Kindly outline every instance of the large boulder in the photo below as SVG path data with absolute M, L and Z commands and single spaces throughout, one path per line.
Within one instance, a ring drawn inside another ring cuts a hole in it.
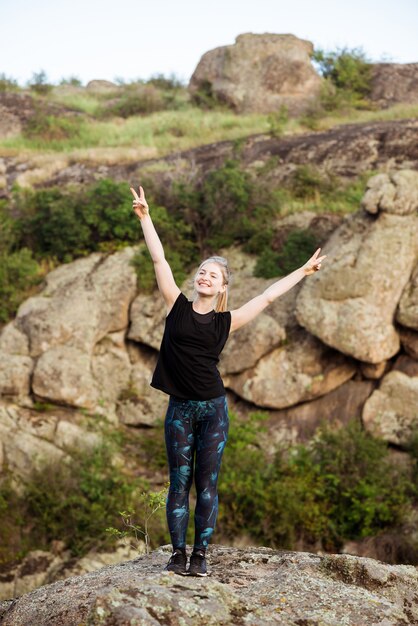
M 356 373 L 356 364 L 344 356 L 324 345 L 314 337 L 302 330 L 293 337 L 293 341 L 287 341 L 284 346 L 275 349 L 261 358 L 255 366 L 238 374 L 225 375 L 225 384 L 241 397 L 261 407 L 279 409 L 292 406 L 323 395 L 331 391 L 351 378 Z
M 28 395 L 31 391 L 40 398 L 60 404 L 91 409 L 115 406 L 120 393 L 128 384 L 131 364 L 125 344 L 125 336 L 130 305 L 137 292 L 136 275 L 130 263 L 134 253 L 134 248 L 126 248 L 112 255 L 94 254 L 57 268 L 46 276 L 46 286 L 39 294 L 26 300 L 19 308 L 15 321 L 5 327 L 0 335 L 0 393 L 19 396 Z
M 416 189 L 418 185 L 418 172 L 400 172 L 393 175 L 380 175 L 370 182 L 363 204 L 366 211 L 349 216 L 328 240 L 322 252 L 328 255 L 321 272 L 305 281 L 297 300 L 297 318 L 305 328 L 324 342 L 343 353 L 369 363 L 379 363 L 393 356 L 400 350 L 400 339 L 393 322 L 397 306 L 417 260 L 418 252 L 418 217 L 416 213 Z
M 0 616 L 3 626 L 34 624 L 38 626 L 87 624 L 96 626 L 177 624 L 199 626 L 247 624 L 257 626 L 273 623 L 286 625 L 297 624 L 320 624 L 324 626 L 376 624 L 391 626 L 418 623 L 418 601 L 417 597 L 418 573 L 415 567 L 406 565 L 389 565 L 372 559 L 346 555 L 321 556 L 310 553 L 283 551 L 262 547 L 234 548 L 213 544 L 207 557 L 211 574 L 202 586 L 202 579 L 194 577 L 178 577 L 174 573 L 162 571 L 171 553 L 171 546 L 165 546 L 132 561 L 106 567 L 83 576 L 75 576 L 40 588 L 13 600 L 0 603 Z
M 16 324 L 29 338 L 30 355 L 35 358 L 52 347 L 64 344 L 78 349 L 88 354 L 92 352 L 94 345 L 109 333 L 119 331 L 128 325 L 128 310 L 131 302 L 136 294 L 136 274 L 130 263 L 134 253 L 134 248 L 126 248 L 119 252 L 108 256 L 98 253 L 59 267 L 47 275 L 45 289 L 38 295 L 25 301 L 18 310 Z
M 100 434 L 86 430 L 81 416 L 75 411 L 65 410 L 49 405 L 42 411 L 26 408 L 11 404 L 0 404 L 0 476 L 4 466 L 11 472 L 15 481 L 29 478 L 34 469 L 41 469 L 45 464 L 53 462 L 61 462 L 68 458 L 67 453 L 69 449 L 73 447 L 91 449 L 98 445 L 101 440 Z
M 363 421 L 365 428 L 375 436 L 399 446 L 407 446 L 418 425 L 418 376 L 410 376 L 400 371 L 392 371 L 384 377 L 379 388 L 375 390 L 365 404 L 363 411 Z
M 300 114 L 319 93 L 321 79 L 312 66 L 310 59 L 313 52 L 313 45 L 308 41 L 302 40 L 292 35 L 267 34 L 254 34 L 248 33 L 237 36 L 235 44 L 214 49 L 203 55 L 190 80 L 189 89 L 192 95 L 197 96 L 199 92 L 226 103 L 238 112 L 256 112 L 265 113 L 277 111 L 282 106 L 286 106 L 291 114 Z
M 43 353 L 38 359 L 33 377 L 32 387 L 33 391 L 37 396 L 59 404 L 64 404 L 77 407 L 83 407 L 93 410 L 98 400 L 98 394 L 91 371 L 91 364 L 89 355 L 74 347 L 65 345 L 63 346 L 56 346 Z
M 382 107 L 386 107 L 391 106 L 397 103 L 407 103 L 414 104 L 418 103 L 418 63 L 399 64 L 393 63 L 377 63 L 372 65 L 372 74 L 370 99 Z

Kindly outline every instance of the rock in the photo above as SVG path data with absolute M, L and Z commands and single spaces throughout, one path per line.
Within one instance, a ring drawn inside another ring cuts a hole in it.
M 94 410 L 98 402 L 114 405 L 121 391 L 127 384 L 130 374 L 130 363 L 124 342 L 125 329 L 128 325 L 128 309 L 136 294 L 136 274 L 130 263 L 134 253 L 134 248 L 125 248 L 119 252 L 108 256 L 97 253 L 57 268 L 46 276 L 46 286 L 38 295 L 28 299 L 19 308 L 15 323 L 6 327 L 0 337 L 2 343 L 10 352 L 27 351 L 32 357 L 37 359 L 32 382 L 32 390 L 39 397 L 54 402 Z M 28 374 L 20 384 L 27 392 Z
M 272 246 L 274 250 L 280 251 L 283 245 L 292 231 L 299 230 L 309 230 L 312 235 L 316 238 L 318 245 L 322 245 L 322 242 L 327 240 L 333 231 L 341 224 L 343 217 L 339 215 L 331 214 L 323 214 L 319 215 L 311 211 L 299 211 L 277 219 L 274 225 L 274 234 Z
M 399 331 L 401 343 L 406 353 L 414 359 L 418 360 L 418 332 L 403 327 L 399 327 Z
M 98 446 L 102 440 L 98 433 L 90 432 L 74 423 L 64 420 L 59 420 L 54 435 L 54 444 L 64 450 L 75 448 L 79 450 L 92 449 Z
M 221 374 L 235 374 L 256 366 L 259 359 L 284 342 L 286 335 L 285 329 L 270 315 L 261 313 L 256 319 L 231 334 L 224 349 L 220 366 L 220 370 Z
M 0 441 L 2 445 L 2 451 L 3 461 L 15 479 L 25 479 L 29 478 L 34 469 L 41 469 L 46 462 L 61 461 L 66 457 L 64 451 L 58 448 L 53 442 L 57 421 L 56 417 L 50 416 L 35 419 L 31 412 L 14 405 L 0 405 Z
M 124 248 L 123 250 L 109 256 L 96 253 L 59 267 L 47 275 L 45 288 L 37 297 L 27 299 L 18 310 L 16 322 L 18 326 L 29 338 L 31 356 L 38 356 L 53 346 L 67 344 L 90 354 L 96 343 L 109 333 L 119 331 L 128 325 L 128 308 L 136 293 L 136 275 L 129 263 L 134 253 L 134 248 Z
M 367 184 L 367 189 L 362 201 L 362 207 L 370 213 L 375 214 L 379 212 L 385 212 L 400 215 L 408 215 L 412 214 L 418 210 L 418 172 L 411 170 L 402 170 L 388 174 L 379 174 L 370 178 Z
M 376 63 L 371 66 L 372 70 L 371 90 L 370 99 L 382 107 L 388 107 L 398 103 L 407 103 L 414 104 L 418 103 L 418 63 L 399 64 L 391 63 Z
M 75 559 L 62 543 L 52 552 L 37 550 L 28 553 L 19 564 L 7 570 L 3 569 L 0 575 L 0 601 L 25 594 L 44 585 L 76 575 L 81 575 L 95 571 L 107 565 L 117 564 L 127 559 L 132 559 L 137 555 L 145 552 L 145 543 L 139 540 L 137 550 L 120 542 L 116 545 L 116 549 L 111 552 L 98 552 L 91 550 L 83 558 Z
M 271 408 L 282 408 L 289 407 L 326 394 L 351 378 L 356 370 L 355 364 L 336 352 L 327 348 L 315 338 L 301 330 L 294 338 L 283 347 L 277 348 L 259 360 L 256 366 L 237 375 L 229 374 L 225 376 L 224 381 L 227 387 L 246 400 L 255 404 L 260 407 Z
M 34 372 L 32 386 L 33 392 L 39 397 L 56 403 L 94 410 L 99 398 L 92 374 L 89 356 L 78 349 L 70 346 L 56 346 L 45 352 L 38 359 Z
M 418 264 L 412 275 L 410 280 L 405 287 L 400 299 L 398 309 L 396 315 L 396 320 L 402 325 L 415 330 L 418 330 Z
M 399 371 L 404 373 L 411 377 L 418 377 L 418 361 L 412 358 L 405 354 L 400 354 L 397 358 L 393 366 L 392 371 Z
M 30 379 L 33 368 L 33 362 L 31 358 L 26 356 L 11 355 L 0 351 L 0 396 L 28 396 L 30 391 Z
M 120 91 L 121 87 L 110 81 L 106 80 L 99 80 L 95 79 L 97 80 L 92 80 L 87 83 L 86 88 L 87 92 L 95 93 L 100 94 L 107 94 Z
M 322 253 L 328 255 L 321 272 L 305 280 L 297 298 L 296 313 L 299 323 L 325 343 L 348 355 L 369 363 L 379 363 L 391 357 L 398 352 L 400 345 L 399 337 L 393 324 L 393 320 L 397 305 L 417 259 L 418 251 L 418 216 L 390 214 L 385 210 L 376 217 L 366 214 L 358 213 L 348 216 L 323 247 Z M 396 178 L 402 188 L 404 178 Z
M 0 137 L 3 139 L 17 135 L 21 132 L 23 128 L 34 112 L 34 106 L 32 97 L 27 94 L 6 91 L 0 93 Z
M 12 403 L 2 403 L 0 407 L 0 477 L 5 466 L 13 473 L 13 478 L 17 483 L 28 478 L 34 469 L 42 469 L 46 463 L 60 462 L 69 458 L 68 454 L 71 448 L 93 449 L 101 443 L 101 433 L 86 429 L 85 418 L 75 411 L 47 405 L 39 405 L 37 409 L 24 408 Z
M 127 337 L 132 340 L 149 346 L 159 350 L 163 334 L 166 314 L 166 308 L 163 300 L 158 291 L 151 295 L 139 294 L 134 300 L 131 307 L 130 314 L 131 323 Z
M 275 112 L 282 106 L 286 106 L 292 115 L 297 115 L 304 111 L 312 101 L 318 96 L 322 80 L 313 68 L 310 58 L 313 52 L 313 45 L 292 35 L 264 34 L 255 34 L 247 33 L 237 37 L 233 45 L 220 47 L 210 51 L 203 55 L 190 80 L 189 91 L 195 98 L 202 90 L 205 95 L 226 103 L 238 112 L 257 112 L 262 113 Z
M 380 363 L 373 364 L 367 363 L 360 363 L 360 369 L 361 373 L 364 377 L 368 379 L 376 380 L 381 379 L 388 367 L 388 361 L 383 361 Z
M 384 377 L 379 388 L 375 390 L 365 404 L 362 415 L 364 426 L 372 435 L 399 446 L 407 446 L 416 426 L 418 419 L 418 376 L 411 377 L 399 371 L 392 371 Z
M 125 182 L 133 178 L 140 180 L 146 177 L 158 191 L 158 200 L 162 205 L 166 205 L 173 180 L 181 180 L 188 184 L 201 179 L 208 171 L 222 166 L 227 159 L 237 159 L 244 170 L 253 171 L 257 168 L 257 180 L 260 185 L 268 184 L 276 188 L 293 176 L 295 169 L 303 165 L 314 168 L 325 177 L 336 176 L 348 181 L 370 171 L 412 169 L 418 169 L 417 120 L 410 119 L 360 124 L 349 124 L 336 127 L 330 130 L 276 138 L 265 135 L 252 135 L 240 141 L 239 156 L 236 141 L 224 141 L 206 145 L 157 159 L 145 149 L 94 148 L 77 152 L 77 163 L 70 160 L 68 165 L 48 179 L 42 180 L 42 186 L 92 183 L 97 180 L 99 165 L 105 165 L 106 177 Z M 38 158 L 25 155 L 24 157 L 5 157 L 7 187 L 3 193 L 11 197 L 13 184 L 20 171 L 39 167 Z
M 418 602 L 417 598 L 418 572 L 414 566 L 386 564 L 370 559 L 346 555 L 329 555 L 324 557 L 308 553 L 283 551 L 260 547 L 242 549 L 211 545 L 208 555 L 208 562 L 211 575 L 204 581 L 194 577 L 181 577 L 162 571 L 171 552 L 171 546 L 164 546 L 137 559 L 45 586 L 14 600 L 0 603 L 0 614 L 4 626 L 22 626 L 26 624 L 71 626 L 82 623 L 105 626 L 134 624 L 179 624 L 196 626 L 249 624 L 261 626 L 272 621 L 283 624 L 321 623 L 325 626 L 344 624 L 384 624 L 388 626 L 417 623 L 418 619 Z
M 14 355 L 29 356 L 29 344 L 27 336 L 20 330 L 16 326 L 15 322 L 9 322 L 2 330 L 0 334 L 0 351 L 1 351 L 10 355 Z
M 130 354 L 134 363 L 131 370 L 131 374 L 129 385 L 121 392 L 117 408 L 117 414 L 121 422 L 127 425 L 136 426 L 152 426 L 157 421 L 164 417 L 167 408 L 168 400 L 168 396 L 162 392 L 150 387 L 150 383 L 157 360 L 157 354 L 153 351 L 148 351 L 142 345 L 135 347 L 135 355 Z
M 105 337 L 95 346 L 92 361 L 92 372 L 98 389 L 98 393 L 101 400 L 111 404 L 115 404 L 122 390 L 127 387 L 130 377 L 131 365 L 127 351 L 122 339 L 122 344 L 116 345 L 112 339 L 112 334 Z M 120 333 L 114 333 L 118 338 L 120 337 Z
M 259 444 L 272 459 L 274 457 L 279 447 L 307 443 L 314 437 L 317 430 L 324 423 L 339 428 L 348 424 L 351 420 L 360 418 L 364 404 L 373 391 L 374 385 L 369 381 L 363 381 L 349 380 L 325 395 L 289 408 L 269 411 L 266 419 L 263 423 L 267 429 L 265 433 L 260 433 Z M 254 407 L 249 407 L 236 398 L 228 399 L 230 410 L 245 416 L 254 411 Z

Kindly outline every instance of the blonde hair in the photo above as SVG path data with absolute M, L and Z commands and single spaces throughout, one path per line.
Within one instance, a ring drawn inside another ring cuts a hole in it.
M 216 312 L 223 312 L 227 311 L 228 293 L 229 285 L 231 278 L 231 273 L 228 264 L 227 260 L 223 257 L 219 256 L 211 256 L 203 261 L 200 265 L 195 275 L 196 276 L 200 270 L 205 264 L 209 262 L 216 263 L 220 268 L 223 278 L 223 284 L 228 286 L 227 287 L 224 292 L 220 293 L 217 298 L 215 309 Z

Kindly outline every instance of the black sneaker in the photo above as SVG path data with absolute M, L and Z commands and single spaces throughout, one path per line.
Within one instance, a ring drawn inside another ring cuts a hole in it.
M 207 576 L 207 571 L 205 553 L 202 549 L 202 551 L 196 550 L 191 554 L 189 567 L 186 573 L 192 576 Z
M 187 558 L 186 553 L 179 549 L 175 549 L 172 554 L 169 561 L 166 566 L 164 571 L 172 571 L 178 574 L 186 574 L 186 568 Z

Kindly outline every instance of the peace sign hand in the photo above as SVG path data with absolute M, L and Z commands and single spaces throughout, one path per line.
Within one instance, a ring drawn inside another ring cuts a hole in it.
M 312 257 L 302 266 L 303 272 L 304 270 L 305 275 L 310 275 L 320 270 L 321 266 L 321 262 L 325 259 L 327 255 L 324 255 L 318 258 L 321 248 L 318 248 Z
M 133 208 L 137 216 L 141 219 L 149 214 L 149 207 L 145 197 L 144 191 L 142 186 L 139 186 L 139 196 L 134 188 L 130 187 L 131 192 L 134 198 L 133 201 Z

